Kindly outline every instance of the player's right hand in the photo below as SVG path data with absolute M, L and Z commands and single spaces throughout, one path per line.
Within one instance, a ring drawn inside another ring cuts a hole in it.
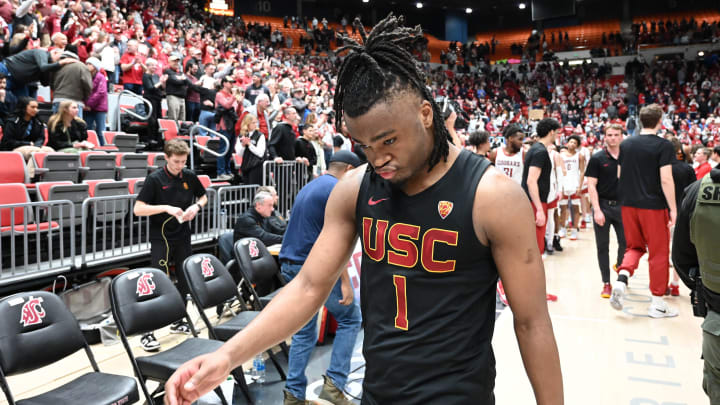
M 604 215 L 601 210 L 596 210 L 594 213 L 594 219 L 597 224 L 602 227 L 605 223 L 605 219 Z
M 187 362 L 175 371 L 165 385 L 165 394 L 164 401 L 165 405 L 190 405 L 196 401 L 202 396 L 218 386 L 225 381 L 231 370 L 230 359 L 225 355 L 217 351 L 205 355 L 199 356 Z

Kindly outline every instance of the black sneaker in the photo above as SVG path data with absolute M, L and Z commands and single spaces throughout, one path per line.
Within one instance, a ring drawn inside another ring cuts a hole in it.
M 184 334 L 189 335 L 192 333 L 188 324 L 185 320 L 181 320 L 172 324 L 170 327 L 170 332 L 174 334 Z
M 563 250 L 562 246 L 560 244 L 560 237 L 557 235 L 555 235 L 553 239 L 553 247 L 555 251 L 562 252 Z
M 150 352 L 155 352 L 160 349 L 160 345 L 156 338 L 155 338 L 153 333 L 149 333 L 142 336 L 140 340 L 143 350 Z

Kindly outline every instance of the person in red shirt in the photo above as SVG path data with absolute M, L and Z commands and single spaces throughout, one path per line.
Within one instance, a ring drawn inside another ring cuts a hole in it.
M 711 171 L 712 167 L 708 161 L 710 154 L 710 150 L 704 147 L 700 147 L 695 153 L 693 157 L 695 162 L 699 165 L 695 168 L 695 172 L 697 180 L 702 179 L 705 175 Z
M 145 58 L 138 53 L 138 44 L 137 40 L 130 40 L 127 44 L 127 49 L 120 59 L 120 64 L 122 72 L 122 76 L 121 76 L 124 89 L 129 90 L 139 95 L 142 95 L 142 78 L 145 68 L 144 64 Z
M 232 171 L 230 167 L 232 160 L 230 158 L 235 147 L 235 138 L 234 129 L 242 104 L 243 95 L 240 92 L 240 88 L 235 86 L 235 80 L 229 75 L 222 78 L 222 88 L 216 95 L 215 101 L 216 113 L 221 115 L 221 119 L 217 120 L 217 130 L 229 140 L 229 147 L 221 152 L 224 155 L 217 158 L 217 175 L 220 180 L 228 180 L 232 178 Z

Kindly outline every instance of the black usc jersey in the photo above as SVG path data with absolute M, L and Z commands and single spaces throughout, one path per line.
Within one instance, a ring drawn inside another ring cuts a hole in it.
M 498 274 L 489 248 L 478 241 L 472 224 L 472 208 L 478 183 L 489 165 L 488 160 L 463 150 L 447 173 L 434 185 L 411 197 L 377 175 L 365 173 L 359 193 L 356 210 L 358 231 L 363 247 L 361 275 L 361 303 L 365 336 L 363 348 L 366 365 L 362 404 L 494 404 L 495 361 L 491 345 L 495 319 L 495 293 Z

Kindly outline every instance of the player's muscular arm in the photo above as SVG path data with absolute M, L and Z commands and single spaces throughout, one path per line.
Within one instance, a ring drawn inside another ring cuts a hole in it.
M 481 242 L 490 246 L 514 316 L 514 326 L 525 368 L 533 388 L 538 405 L 555 405 L 563 403 L 563 393 L 562 378 L 558 353 L 550 318 L 547 310 L 544 269 L 535 238 L 535 230 L 532 212 L 526 196 L 520 187 L 493 169 L 489 169 L 480 182 L 476 193 L 473 212 L 473 223 L 478 238 Z M 502 212 L 514 212 L 511 216 L 498 215 Z
M 582 186 L 584 181 L 585 171 L 585 156 L 581 154 L 580 153 L 579 160 L 579 171 L 580 175 L 579 184 L 578 190 L 582 190 Z
M 350 173 L 336 185 L 327 203 L 324 226 L 301 271 L 270 303 L 249 325 L 215 352 L 189 361 L 176 371 L 166 384 L 166 404 L 189 404 L 224 381 L 230 371 L 264 350 L 282 341 L 305 325 L 326 299 L 348 261 L 356 239 L 355 222 L 355 206 L 362 176 L 366 166 L 361 166 L 354 175 Z

